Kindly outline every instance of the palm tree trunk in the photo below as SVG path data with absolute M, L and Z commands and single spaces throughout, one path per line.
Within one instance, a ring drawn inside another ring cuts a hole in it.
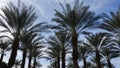
M 30 53 L 29 59 L 28 68 L 31 68 L 31 63 L 32 57 Z
M 63 48 L 62 55 L 62 68 L 65 68 L 65 50 Z
M 15 38 L 12 45 L 12 50 L 10 58 L 8 63 L 8 67 L 11 68 L 12 68 L 15 62 L 16 57 L 17 55 L 17 51 L 19 47 L 19 39 L 20 38 L 16 37 Z
M 60 68 L 60 56 L 58 56 L 57 61 L 58 65 L 57 63 L 57 68 Z
M 26 59 L 27 53 L 26 49 L 23 50 L 22 61 L 21 68 L 24 68 L 25 66 Z
M 57 68 L 57 63 L 56 60 L 54 64 L 56 65 L 54 65 L 55 67 L 56 68 Z
M 108 67 L 111 68 L 112 68 L 112 65 L 109 59 L 107 59 Z
M 1 63 L 3 59 L 4 55 L 4 50 L 3 50 L 1 55 L 0 62 Z
M 87 68 L 86 62 L 86 58 L 83 58 L 84 67 L 82 68 Z
M 102 66 L 100 60 L 100 56 L 98 50 L 96 50 L 96 58 L 97 64 L 97 68 L 102 68 Z
M 34 57 L 34 61 L 33 68 L 36 68 L 36 57 Z
M 72 41 L 73 51 L 72 58 L 73 56 L 72 60 L 73 58 L 73 67 L 75 68 L 79 68 L 78 63 L 78 48 L 77 44 L 78 42 L 77 33 L 75 31 L 72 37 Z

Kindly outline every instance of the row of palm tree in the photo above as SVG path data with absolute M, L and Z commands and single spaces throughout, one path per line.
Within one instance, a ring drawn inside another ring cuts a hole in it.
M 40 23 L 35 23 L 38 17 L 35 12 L 33 7 L 31 6 L 26 6 L 18 0 L 18 5 L 16 5 L 12 3 L 7 4 L 6 6 L 1 9 L 3 11 L 4 15 L 1 14 L 0 25 L 4 30 L 0 31 L 5 34 L 1 36 L 2 41 L 0 43 L 1 54 L 0 63 L 1 65 L 5 52 L 8 50 L 12 50 L 10 56 L 8 63 L 8 67 L 11 68 L 15 65 L 17 67 L 15 63 L 16 61 L 17 51 L 21 49 L 22 53 L 21 68 L 25 68 L 26 58 L 27 56 L 28 58 L 28 68 L 37 68 L 37 66 L 41 66 L 37 60 L 43 57 L 50 61 L 51 62 L 49 66 L 47 67 L 52 68 L 67 68 L 65 67 L 72 68 L 78 68 L 82 67 L 78 64 L 81 63 L 81 59 L 83 62 L 83 67 L 84 68 L 101 68 L 105 67 L 112 68 L 114 67 L 112 63 L 111 64 L 111 59 L 118 57 L 119 57 L 120 49 L 120 42 L 119 44 L 120 38 L 119 30 L 120 28 L 120 8 L 116 13 L 110 12 L 111 16 L 106 15 L 106 14 L 96 16 L 95 13 L 89 10 L 89 6 L 85 6 L 82 1 L 80 4 L 79 0 L 75 0 L 75 2 L 73 6 L 67 3 L 65 4 L 65 8 L 63 4 L 59 3 L 63 10 L 62 12 L 55 10 L 55 16 L 52 20 L 56 22 L 57 25 L 51 24 L 53 25 L 48 25 L 44 22 Z M 47 50 L 44 51 L 43 49 L 45 46 L 43 43 L 42 39 L 44 39 L 43 35 L 42 37 L 42 32 L 45 32 L 49 30 L 50 29 L 54 30 L 54 35 L 47 38 L 49 39 L 46 40 L 48 45 Z M 103 32 L 93 32 L 94 29 L 98 29 L 102 31 Z M 43 56 L 43 52 L 44 52 L 48 55 L 47 56 Z M 4 42 L 4 38 L 10 39 Z M 80 35 L 84 35 L 84 39 L 80 37 L 82 36 Z M 10 36 L 6 35 L 5 32 L 6 33 L 10 34 Z M 66 59 L 69 55 L 70 59 Z M 82 40 L 84 41 L 79 41 Z
M 5 29 L 4 30 L 0 32 L 7 33 L 11 34 L 9 35 L 11 36 L 6 35 L 6 34 L 2 36 L 1 37 L 1 38 L 6 37 L 9 39 L 8 42 L 4 42 L 3 45 L 1 41 L 1 45 L 3 46 L 6 45 L 7 47 L 9 42 L 10 40 L 11 41 L 11 46 L 12 44 L 11 48 L 12 50 L 8 63 L 8 67 L 11 68 L 12 68 L 15 63 L 16 58 L 17 54 L 17 50 L 19 49 L 21 50 L 22 48 L 23 52 L 23 59 L 22 61 L 21 68 L 24 68 L 25 66 L 25 62 L 27 54 L 28 53 L 29 58 L 29 62 L 28 67 L 30 68 L 31 66 L 31 61 L 34 57 L 34 68 L 36 68 L 36 64 L 37 60 L 36 62 L 37 57 L 40 57 L 42 52 L 41 51 L 40 49 L 44 46 L 42 46 L 40 45 L 42 37 L 37 37 L 40 35 L 37 35 L 41 32 L 46 30 L 45 23 L 34 23 L 37 19 L 38 17 L 35 12 L 33 7 L 31 6 L 26 6 L 22 3 L 21 2 L 19 3 L 18 1 L 18 5 L 16 5 L 12 3 L 7 4 L 4 8 L 0 9 L 3 11 L 4 15 L 1 14 L 1 18 L 2 18 L 0 21 L 0 26 Z M 1 60 L 2 62 L 3 55 L 1 55 L 2 57 L 1 56 Z M 4 53 L 4 49 L 3 47 L 3 51 Z

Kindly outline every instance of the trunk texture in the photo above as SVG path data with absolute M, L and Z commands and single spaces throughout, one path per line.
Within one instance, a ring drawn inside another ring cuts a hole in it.
M 33 68 L 36 68 L 36 58 L 35 56 L 34 61 Z
M 57 68 L 60 68 L 60 55 L 57 59 Z
M 55 60 L 55 64 L 54 62 L 55 65 L 55 68 L 57 68 L 57 62 Z
M 30 54 L 29 59 L 28 68 L 31 68 L 31 64 L 32 56 Z
M 83 59 L 84 67 L 82 68 L 87 68 L 86 62 L 86 58 Z
M 17 51 L 19 47 L 19 38 L 17 36 L 14 40 L 13 44 L 12 45 L 12 50 L 10 58 L 8 63 L 8 67 L 11 68 L 12 68 L 15 62 L 16 57 L 17 55 Z
M 112 65 L 109 59 L 107 59 L 108 67 L 111 68 L 112 68 Z
M 62 55 L 62 68 L 65 68 L 65 50 L 63 48 Z
M 22 61 L 21 68 L 25 68 L 26 57 L 27 55 L 27 50 L 25 49 L 23 50 Z
M 98 50 L 96 52 L 96 56 L 97 64 L 97 68 L 102 68 L 102 66 L 100 60 L 100 56 Z
M 72 58 L 73 62 L 73 67 L 75 68 L 79 68 L 78 63 L 78 49 L 77 44 L 78 40 L 77 37 L 77 33 L 75 31 L 72 37 L 72 41 L 73 51 L 72 57 L 74 58 Z

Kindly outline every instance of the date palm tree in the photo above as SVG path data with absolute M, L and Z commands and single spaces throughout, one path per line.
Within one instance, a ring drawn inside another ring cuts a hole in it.
M 57 46 L 55 47 L 60 46 L 60 51 L 61 51 L 60 55 L 62 60 L 62 68 L 65 68 L 66 65 L 65 60 L 66 60 L 65 57 L 66 59 L 66 54 L 70 52 L 71 47 L 70 46 L 70 36 L 66 31 L 62 31 L 60 30 L 59 32 L 55 32 L 55 35 L 50 37 L 49 41 L 48 39 L 48 44 L 53 45 Z
M 119 11 L 114 12 L 110 12 L 110 15 L 104 14 L 103 13 L 104 18 L 103 16 L 103 22 L 100 27 L 100 28 L 108 31 L 113 33 L 113 35 L 114 33 L 116 37 L 119 41 L 120 39 L 120 6 L 118 10 Z
M 55 62 L 55 66 L 54 64 L 55 68 L 60 68 L 60 58 L 62 50 L 62 48 L 60 44 L 59 46 L 59 41 L 57 41 L 58 39 L 56 41 L 56 37 L 52 36 L 54 37 L 51 36 L 48 40 L 48 44 L 50 44 L 47 51 L 46 52 L 48 55 L 47 59 L 50 60 L 52 61 L 50 62 Z
M 20 36 L 22 33 L 30 30 L 31 31 L 44 31 L 41 29 L 46 29 L 42 27 L 41 28 L 41 24 L 45 24 L 43 23 L 36 23 L 36 24 L 34 23 L 37 18 L 38 18 L 35 12 L 34 13 L 34 8 L 31 6 L 25 6 L 24 3 L 18 2 L 18 5 L 14 5 L 13 3 L 6 4 L 8 5 L 3 8 L 2 9 L 2 10 L 4 14 L 3 16 L 1 13 L 1 17 L 4 18 L 0 20 L 0 27 L 1 25 L 4 29 L 5 28 L 4 32 L 7 32 L 11 34 L 11 37 L 12 35 L 14 39 L 12 45 L 12 50 L 10 58 L 8 62 L 8 65 L 10 68 L 14 65 L 17 54 L 17 51 L 19 47 L 20 37 Z
M 88 57 L 92 54 L 92 50 L 91 47 L 82 42 L 82 44 L 81 42 L 78 49 L 79 57 L 80 61 L 82 58 L 83 62 L 83 68 L 87 68 L 87 61 L 86 61 Z
M 27 45 L 28 47 L 30 42 L 31 42 L 30 38 L 32 34 L 32 32 L 26 32 L 22 34 L 20 38 L 21 40 L 21 45 L 19 49 L 23 51 L 22 59 L 21 68 L 24 68 L 25 66 L 26 59 L 27 55 Z
M 26 44 L 24 47 L 26 48 L 28 55 L 29 60 L 28 64 L 28 68 L 31 68 L 31 62 L 33 57 L 34 57 L 34 61 L 36 64 L 36 57 L 40 57 L 41 55 L 41 50 L 43 47 L 43 45 L 41 45 L 41 39 L 43 39 L 42 35 L 40 38 L 36 33 L 31 32 L 33 33 L 27 34 L 29 36 L 26 36 L 26 41 L 23 42 Z M 29 37 L 29 38 L 28 39 L 28 37 Z M 25 40 L 25 39 L 24 38 L 24 40 Z M 26 42 L 27 43 L 25 43 L 25 42 Z
M 119 54 L 120 54 L 119 50 L 115 49 L 117 48 L 111 47 L 107 48 L 107 47 L 103 49 L 102 50 L 102 54 L 106 60 L 107 61 L 107 65 L 109 68 L 113 68 L 114 67 L 112 63 L 111 64 L 111 59 L 115 58 L 120 56 Z
M 106 33 L 97 33 L 95 34 L 94 34 L 86 36 L 87 42 L 88 44 L 87 45 L 91 46 L 92 49 L 95 53 L 96 63 L 97 61 L 96 66 L 97 64 L 97 68 L 102 68 L 101 61 L 100 63 L 101 57 L 100 58 L 102 49 L 106 47 L 107 45 L 108 47 L 108 43 L 109 45 L 111 41 L 110 38 L 111 35 L 110 35 Z
M 29 29 L 28 30 L 24 30 L 20 36 L 21 45 L 22 45 L 20 49 L 24 50 L 23 51 L 23 55 L 22 55 L 23 57 L 21 67 L 22 68 L 26 67 L 25 66 L 25 61 L 27 54 L 27 50 L 26 45 L 27 47 L 32 40 L 31 35 L 34 34 L 38 34 L 45 31 L 48 31 L 46 27 L 47 27 L 46 23 L 44 22 L 42 22 L 33 26 Z M 37 41 L 43 38 L 44 37 L 39 37 L 39 39 Z M 39 36 L 40 36 L 40 35 L 39 34 Z M 31 38 L 31 39 L 30 40 L 30 38 Z
M 70 43 L 70 38 L 71 38 L 69 34 L 65 31 L 61 31 L 60 29 L 60 31 L 55 33 L 55 34 L 56 35 L 51 38 L 52 42 L 53 42 L 58 45 L 61 46 L 61 54 L 62 64 L 62 68 L 65 68 L 66 64 L 65 62 L 66 54 L 69 53 L 71 48 Z M 55 39 L 52 39 L 53 38 Z M 56 42 L 55 43 L 55 41 L 56 41 Z M 52 44 L 51 43 L 51 45 L 52 45 Z
M 78 35 L 84 33 L 86 33 L 86 29 L 87 30 L 95 25 L 95 22 L 101 17 L 95 16 L 95 14 L 93 12 L 89 11 L 89 6 L 83 6 L 82 2 L 81 5 L 79 1 L 80 0 L 75 0 L 75 2 L 74 6 L 69 5 L 71 4 L 66 4 L 65 8 L 60 2 L 60 4 L 63 9 L 63 10 L 62 12 L 55 10 L 56 14 L 55 12 L 55 18 L 53 18 L 53 22 L 54 20 L 58 25 L 54 27 L 55 26 L 51 26 L 55 28 L 53 29 L 63 29 L 68 31 L 69 32 L 70 32 L 72 38 L 73 54 L 72 53 L 73 60 L 74 68 L 78 68 L 78 45 L 77 47 L 78 39 Z

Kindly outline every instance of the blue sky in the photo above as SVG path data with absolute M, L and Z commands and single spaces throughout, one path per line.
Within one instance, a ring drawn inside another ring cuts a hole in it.
M 51 19 L 54 17 L 54 9 L 60 10 L 61 12 L 61 8 L 58 2 L 58 0 L 20 0 L 23 2 L 27 5 L 33 5 L 36 9 L 37 15 L 39 15 L 39 17 L 38 21 L 40 22 L 44 21 L 50 23 L 52 23 Z M 117 10 L 119 5 L 120 5 L 120 0 L 84 0 L 85 1 L 84 4 L 92 6 L 90 8 L 91 11 L 96 12 L 96 14 L 109 13 L 109 11 L 115 11 Z M 16 3 L 17 3 L 17 0 L 0 0 L 0 8 L 5 7 L 3 6 L 7 4 L 5 3 L 9 3 L 10 1 Z M 116 68 L 120 68 L 119 66 L 120 62 L 119 64 L 120 59 L 119 58 L 117 59 L 112 60 L 114 64 L 116 67 Z M 59 0 L 63 5 L 65 1 L 66 2 L 72 4 L 74 3 L 74 0 Z M 43 59 L 42 59 L 41 63 L 45 66 L 41 68 L 47 68 L 46 65 L 47 64 L 49 63 L 47 62 Z M 9 57 L 9 52 L 8 54 L 5 58 L 4 60 L 5 60 L 6 62 Z M 18 53 L 18 58 L 22 57 L 21 56 L 21 54 L 19 51 Z M 1 10 L 0 13 L 2 13 Z M 83 0 L 81 0 L 79 0 L 81 1 Z

